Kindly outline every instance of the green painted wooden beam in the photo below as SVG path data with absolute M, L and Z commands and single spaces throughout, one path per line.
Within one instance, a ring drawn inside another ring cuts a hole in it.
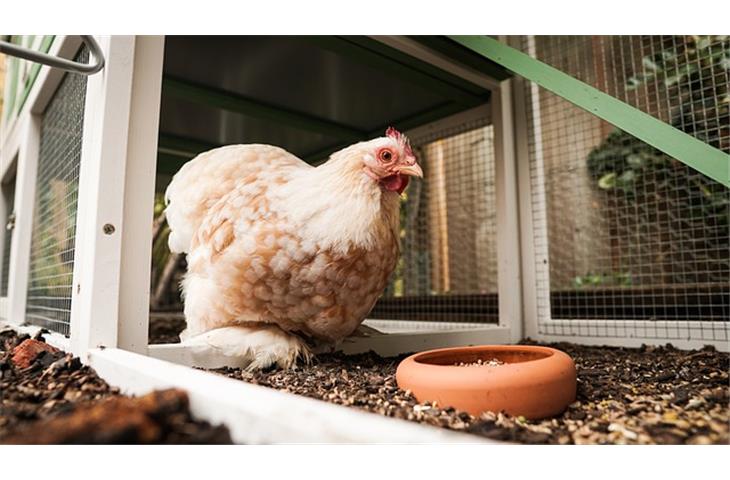
M 165 76 L 163 80 L 163 95 L 179 98 L 207 106 L 272 121 L 278 124 L 332 137 L 353 140 L 360 138 L 366 133 L 357 129 L 311 115 L 266 103 L 240 94 L 197 83 L 182 79 Z
M 372 41 L 383 47 L 376 51 L 363 45 L 368 41 L 360 39 L 357 43 L 353 43 L 352 39 L 330 36 L 307 36 L 301 38 L 329 51 L 342 55 L 355 61 L 375 68 L 392 75 L 424 90 L 469 107 L 485 102 L 483 96 L 464 89 L 456 85 L 457 79 L 454 83 L 445 81 L 442 76 L 438 77 L 414 67 L 421 60 L 413 59 L 409 64 L 403 63 L 402 53 L 396 50 L 374 41 Z M 452 76 L 444 72 L 440 72 L 444 75 Z
M 565 99 L 579 107 L 597 116 L 707 176 L 730 188 L 730 155 L 703 142 L 666 123 L 588 85 L 583 82 L 498 41 L 485 36 L 451 36 L 453 40 Z

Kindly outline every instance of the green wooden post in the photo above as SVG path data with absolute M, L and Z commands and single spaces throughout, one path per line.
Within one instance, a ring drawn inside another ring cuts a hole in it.
M 694 137 L 599 90 L 565 73 L 500 42 L 485 36 L 452 36 L 451 39 L 498 64 L 554 93 L 568 101 L 608 122 L 707 176 L 730 188 L 730 155 L 699 140 Z

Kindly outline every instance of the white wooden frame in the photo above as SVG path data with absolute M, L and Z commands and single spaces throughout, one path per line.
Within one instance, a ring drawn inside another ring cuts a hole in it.
M 23 118 L 19 118 L 15 125 L 21 133 L 18 146 L 11 149 L 17 151 L 14 208 L 16 215 L 15 226 L 12 232 L 9 271 L 9 280 L 6 309 L 8 321 L 17 324 L 21 323 L 25 317 L 32 223 L 40 133 L 40 118 L 35 115 L 29 114 Z
M 8 140 L 0 150 L 0 189 L 7 188 L 2 186 L 12 184 L 13 196 L 17 190 L 17 174 L 18 139 L 18 135 L 15 135 Z M 8 237 L 12 236 L 12 231 L 6 230 L 6 220 L 11 213 L 5 200 L 6 195 L 0 190 L 0 251 L 1 252 Z M 0 312 L 3 319 L 9 316 L 9 292 L 4 296 L 0 296 Z M 0 273 L 5 267 L 4 263 L 5 259 L 0 254 Z M 12 258 L 12 253 L 8 261 L 9 263 Z M 8 280 L 12 277 L 8 276 Z
M 150 294 L 150 274 L 152 239 L 152 219 L 154 215 L 154 203 L 161 94 L 164 45 L 164 36 L 137 36 L 135 40 L 134 65 L 126 163 L 127 167 L 124 195 L 124 212 L 122 238 L 122 259 L 120 277 L 119 310 L 118 314 L 120 319 L 117 346 L 138 353 L 147 353 Z
M 70 331 L 71 351 L 82 356 L 88 348 L 117 345 L 117 336 L 120 274 L 121 268 L 121 243 L 123 228 L 123 206 L 126 168 L 126 157 L 134 51 L 134 37 L 127 36 L 99 37 L 100 45 L 106 59 L 105 67 L 99 74 L 88 77 L 80 166 L 78 205 Z
M 494 126 L 495 170 L 496 179 L 498 283 L 499 299 L 499 324 L 473 324 L 387 320 L 366 320 L 365 324 L 379 330 L 380 334 L 346 338 L 337 348 L 347 353 L 358 353 L 372 350 L 383 356 L 389 356 L 432 348 L 466 345 L 514 343 L 522 338 L 522 306 L 521 299 L 519 226 L 517 216 L 517 184 L 512 113 L 511 86 L 509 81 L 498 82 L 484 74 L 454 62 L 441 54 L 403 37 L 380 36 L 375 39 L 489 89 L 492 95 L 489 104 L 471 109 L 406 132 L 410 136 L 416 137 L 432 130 L 438 130 L 474 119 L 485 118 Z M 238 360 L 205 351 L 196 350 L 181 344 L 149 345 L 149 354 L 154 357 L 182 364 L 210 368 L 237 364 Z
M 84 141 L 81 160 L 74 287 L 71 314 L 71 350 L 82 357 L 88 349 L 101 346 L 120 347 L 139 352 L 146 352 L 147 336 L 152 225 L 157 140 L 162 72 L 163 37 L 112 36 L 100 38 L 107 62 L 100 74 L 89 77 L 84 125 Z
M 542 131 L 540 121 L 539 86 L 531 84 L 531 105 L 535 121 L 533 132 L 536 151 L 536 181 L 532 181 L 529 152 L 529 137 L 527 113 L 527 99 L 525 95 L 525 81 L 520 78 L 512 78 L 512 88 L 514 92 L 515 134 L 516 152 L 519 186 L 519 204 L 522 259 L 523 323 L 526 336 L 540 341 L 551 342 L 567 341 L 592 345 L 606 345 L 636 347 L 646 344 L 662 345 L 668 343 L 680 348 L 695 349 L 709 344 L 722 351 L 730 351 L 730 322 L 619 320 L 588 319 L 576 320 L 557 319 L 551 317 L 547 218 L 545 214 L 546 203 L 542 157 Z M 534 36 L 528 39 L 528 53 L 535 55 Z M 539 209 L 537 216 L 534 208 L 536 203 Z M 561 330 L 560 334 L 550 333 Z
M 81 159 L 71 319 L 70 338 L 51 333 L 53 343 L 82 357 L 90 348 L 100 346 L 120 346 L 133 351 L 146 352 L 152 217 L 164 38 L 141 36 L 98 37 L 107 64 L 101 72 L 88 77 Z M 40 135 L 40 116 L 64 76 L 61 70 L 42 67 L 23 108 L 11 125 L 4 139 L 0 167 L 1 179 L 13 168 L 5 159 L 18 154 L 15 200 L 16 220 L 11 255 L 8 303 L 9 323 L 18 325 L 24 322 L 25 315 L 32 219 Z M 81 45 L 80 37 L 58 36 L 48 53 L 65 57 L 72 56 Z
M 119 387 L 123 393 L 138 395 L 157 389 L 176 387 L 188 392 L 192 414 L 215 424 L 224 423 L 230 430 L 234 442 L 255 444 L 266 443 L 475 443 L 489 444 L 500 443 L 476 436 L 373 414 L 354 408 L 337 405 L 236 380 L 118 349 L 90 349 L 88 356 L 88 363 L 111 385 Z

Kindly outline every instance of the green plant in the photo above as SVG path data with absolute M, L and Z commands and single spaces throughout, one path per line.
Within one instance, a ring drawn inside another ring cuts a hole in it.
M 677 99 L 671 113 L 672 125 L 719 149 L 730 152 L 730 92 L 727 77 L 730 66 L 730 41 L 727 36 L 692 36 L 678 38 L 671 47 L 644 57 L 642 62 L 643 71 L 627 79 L 626 90 L 634 90 L 653 81 L 658 89 L 664 89 L 669 96 Z M 724 186 L 702 175 L 696 174 L 676 160 L 617 128 L 597 147 L 587 157 L 588 170 L 598 188 L 620 195 L 629 200 L 637 200 L 637 193 L 649 190 L 654 191 L 686 184 L 682 197 L 687 206 L 687 214 L 697 218 L 704 217 L 719 221 L 724 226 L 728 226 L 730 215 L 730 196 Z
M 631 272 L 613 272 L 608 274 L 596 274 L 590 273 L 580 276 L 576 276 L 573 280 L 573 285 L 577 288 L 591 287 L 608 286 L 631 286 L 633 282 Z
M 644 232 L 641 241 L 664 267 L 665 280 L 678 283 L 712 281 L 727 281 L 730 268 L 730 191 L 721 184 L 697 172 L 653 147 L 616 128 L 587 157 L 588 172 L 596 187 L 606 193 L 607 208 L 612 209 L 613 228 L 615 233 L 627 225 L 635 225 L 635 233 Z M 730 42 L 727 36 L 672 37 L 671 46 L 643 58 L 643 71 L 626 80 L 626 89 L 632 91 L 645 86 L 647 94 L 670 97 L 669 119 L 673 126 L 721 150 L 730 153 L 730 86 L 727 79 L 730 68 Z M 636 240 L 622 238 L 619 254 L 638 255 L 627 250 Z M 577 277 L 575 282 L 577 286 L 605 279 Z M 689 276 L 683 271 L 704 272 Z M 695 268 L 695 260 L 706 266 Z M 654 227 L 648 228 L 645 222 L 653 222 Z

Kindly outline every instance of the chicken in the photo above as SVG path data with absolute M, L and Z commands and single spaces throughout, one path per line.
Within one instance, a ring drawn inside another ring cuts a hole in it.
M 187 344 L 239 359 L 241 365 L 256 369 L 277 365 L 285 369 L 294 366 L 299 358 L 309 361 L 310 353 L 307 341 L 336 342 L 355 331 L 381 295 L 396 264 L 399 251 L 399 198 L 411 176 L 424 176 L 406 137 L 390 127 L 384 137 L 357 143 L 333 154 L 327 162 L 315 168 L 280 148 L 261 144 L 226 146 L 203 153 L 183 166 L 173 179 L 166 192 L 166 215 L 171 229 L 169 244 L 171 251 L 187 254 L 188 268 L 182 286 L 187 327 L 180 338 Z

